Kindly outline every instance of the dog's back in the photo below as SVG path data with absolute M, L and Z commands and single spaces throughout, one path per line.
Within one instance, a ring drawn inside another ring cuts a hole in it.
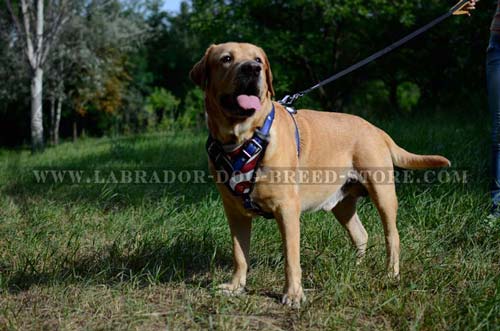
M 388 134 L 362 118 L 354 115 L 330 112 L 324 112 L 302 109 L 298 111 L 297 117 L 302 134 L 308 136 L 303 139 L 306 145 L 302 148 L 324 149 L 319 153 L 313 153 L 321 160 L 315 159 L 312 164 L 334 167 L 352 166 L 368 167 L 389 166 L 391 162 L 395 166 L 407 169 L 420 169 L 450 166 L 450 161 L 440 155 L 420 155 L 409 152 L 398 146 Z

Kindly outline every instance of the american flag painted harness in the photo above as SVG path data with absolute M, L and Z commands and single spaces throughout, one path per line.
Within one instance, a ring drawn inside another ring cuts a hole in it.
M 260 162 L 264 156 L 270 137 L 270 132 L 275 116 L 275 108 L 274 104 L 262 127 L 256 130 L 251 138 L 241 145 L 236 146 L 232 145 L 224 145 L 210 135 L 209 136 L 206 144 L 206 148 L 210 159 L 218 173 L 218 178 L 222 180 L 231 193 L 235 196 L 241 197 L 244 208 L 266 218 L 273 218 L 274 216 L 270 213 L 265 212 L 254 202 L 250 196 L 254 187 L 257 170 Z M 293 114 L 289 111 L 294 121 L 296 132 L 297 151 L 300 153 L 300 141 L 298 128 Z

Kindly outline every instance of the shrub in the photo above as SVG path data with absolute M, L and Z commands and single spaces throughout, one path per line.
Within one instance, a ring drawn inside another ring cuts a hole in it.
M 179 125 L 183 128 L 201 128 L 203 124 L 204 118 L 204 95 L 202 89 L 196 88 L 189 91 L 186 96 L 184 102 L 184 111 L 182 115 L 179 119 Z
M 175 120 L 175 116 L 177 108 L 180 104 L 180 100 L 174 96 L 171 92 L 163 88 L 155 88 L 153 92 L 148 96 L 145 110 L 148 114 L 149 119 L 148 124 L 150 125 L 155 124 L 161 128 L 170 128 Z
M 404 82 L 397 87 L 397 98 L 399 106 L 402 111 L 407 113 L 411 112 L 418 103 L 421 95 L 419 86 L 417 84 L 410 82 Z

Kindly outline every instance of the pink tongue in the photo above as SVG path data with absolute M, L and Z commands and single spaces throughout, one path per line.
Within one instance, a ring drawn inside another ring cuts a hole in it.
M 256 111 L 260 110 L 261 107 L 260 100 L 257 96 L 247 95 L 239 95 L 236 100 L 237 100 L 238 105 L 242 108 L 246 110 L 252 110 L 252 109 Z

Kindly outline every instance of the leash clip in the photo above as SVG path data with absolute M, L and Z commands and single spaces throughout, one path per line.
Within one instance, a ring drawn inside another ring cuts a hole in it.
M 301 93 L 297 93 L 292 95 L 287 95 L 279 101 L 278 102 L 282 105 L 286 107 L 291 107 L 294 102 L 299 98 L 303 96 L 303 94 Z

